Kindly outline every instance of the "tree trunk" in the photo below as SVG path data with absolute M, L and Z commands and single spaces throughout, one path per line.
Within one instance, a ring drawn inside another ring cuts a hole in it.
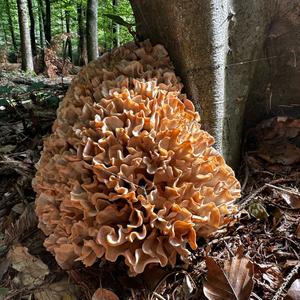
M 101 0 L 101 17 L 102 21 L 103 35 L 104 39 L 103 43 L 102 47 L 103 45 L 103 52 L 106 52 L 108 48 L 107 38 L 107 34 L 106 19 L 108 19 L 104 16 L 105 12 L 105 7 L 106 5 L 105 0 Z
M 22 67 L 23 71 L 32 71 L 34 70 L 33 65 L 32 53 L 30 35 L 28 23 L 27 16 L 26 0 L 17 0 L 18 10 L 19 23 L 21 42 L 22 65 Z
M 41 48 L 44 48 L 45 42 L 46 22 L 46 15 L 44 5 L 44 0 L 38 0 L 39 12 L 39 18 L 40 36 L 40 43 L 44 42 L 43 43 L 43 47 Z M 42 31 L 41 29 L 41 24 L 43 27 Z M 41 32 L 44 35 L 42 36 L 41 37 Z
M 38 12 L 39 20 L 39 40 L 41 49 L 44 49 L 45 44 L 45 40 L 44 23 L 44 17 L 46 16 L 43 16 L 43 6 L 41 5 L 41 1 L 39 1 L 39 14 Z
M 44 27 L 45 33 L 45 37 L 47 44 L 48 47 L 51 43 L 52 36 L 51 31 L 51 0 L 45 0 L 45 7 L 46 7 Z
M 245 105 L 245 100 L 248 94 L 250 82 L 254 69 L 254 64 L 243 64 L 243 68 L 238 63 L 245 60 L 253 60 L 257 58 L 257 49 L 262 46 L 264 35 L 268 21 L 265 16 L 270 4 L 263 0 L 250 1 L 226 0 L 222 1 L 214 0 L 171 0 L 167 1 L 161 0 L 131 0 L 132 7 L 136 18 L 137 30 L 142 39 L 150 38 L 153 43 L 161 43 L 166 47 L 175 66 L 177 74 L 182 78 L 187 94 L 193 101 L 202 118 L 202 126 L 214 136 L 216 141 L 215 147 L 223 154 L 230 165 L 237 167 L 239 161 Z
M 70 14 L 68 10 L 65 10 L 65 17 L 66 25 L 66 29 L 68 36 L 67 41 L 66 39 L 67 55 L 71 60 L 72 62 L 72 42 L 71 38 L 70 23 Z
M 33 56 L 36 56 L 37 52 L 35 36 L 35 21 L 33 11 L 32 0 L 28 0 L 28 8 L 30 20 L 30 36 L 31 40 L 32 52 Z
M 88 0 L 87 5 L 87 29 L 86 27 L 87 33 L 87 47 L 88 61 L 91 61 L 97 59 L 99 54 L 98 49 L 98 0 Z
M 78 31 L 78 50 L 77 48 L 78 56 L 78 65 L 86 65 L 87 63 L 87 54 L 86 43 L 85 26 L 84 22 L 85 18 L 85 11 L 83 8 L 83 4 L 81 0 L 80 5 L 78 2 L 77 7 L 77 11 Z
M 118 47 L 120 46 L 120 42 L 119 35 L 120 28 L 119 24 L 113 21 L 112 25 L 113 37 L 113 47 Z M 117 8 L 119 1 L 120 0 L 112 0 L 113 10 L 114 14 L 117 14 Z
M 10 0 L 6 0 L 6 7 L 8 19 L 8 23 L 11 36 L 13 47 L 16 52 L 17 50 L 17 46 L 15 36 L 14 28 L 12 18 L 10 4 Z

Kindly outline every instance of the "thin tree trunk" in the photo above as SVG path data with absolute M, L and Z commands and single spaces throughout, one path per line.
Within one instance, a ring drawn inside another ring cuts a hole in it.
M 78 65 L 86 65 L 87 63 L 86 35 L 85 34 L 85 26 L 84 22 L 85 18 L 85 9 L 84 11 L 82 0 L 79 5 L 79 2 L 77 5 L 77 11 L 78 31 L 78 50 L 77 48 L 78 56 Z
M 102 14 L 101 18 L 103 23 L 102 24 L 104 39 L 103 50 L 104 52 L 107 51 L 108 47 L 107 46 L 107 34 L 106 19 L 108 19 L 104 16 L 106 3 L 105 4 L 105 0 L 101 0 L 101 16 Z
M 65 10 L 65 17 L 66 25 L 66 29 L 68 36 L 66 41 L 67 53 L 68 56 L 71 60 L 72 62 L 72 42 L 71 38 L 70 23 L 70 15 L 69 11 Z
M 33 56 L 36 56 L 37 52 L 36 42 L 35 37 L 35 20 L 33 11 L 32 0 L 28 0 L 28 8 L 30 20 L 30 31 L 31 43 Z
M 18 10 L 19 23 L 21 42 L 22 65 L 22 67 L 23 71 L 34 71 L 33 64 L 32 53 L 30 35 L 28 22 L 27 15 L 27 9 L 26 4 L 27 4 L 26 0 L 17 0 Z
M 87 33 L 87 47 L 88 61 L 91 61 L 97 59 L 99 54 L 98 45 L 98 0 L 88 0 L 87 5 L 87 29 L 86 27 Z
M 114 47 L 118 47 L 120 46 L 120 42 L 119 35 L 120 27 L 117 23 L 113 21 L 112 27 L 113 35 L 113 45 Z M 113 10 L 114 14 L 118 13 L 117 12 L 117 7 L 119 3 L 119 0 L 112 0 Z
M 39 19 L 39 40 L 41 49 L 44 49 L 45 44 L 45 40 L 44 23 L 43 10 L 43 6 L 41 6 L 41 1 L 39 1 L 39 15 L 38 13 Z
M 10 4 L 10 0 L 6 0 L 6 7 L 8 19 L 8 23 L 12 41 L 13 46 L 15 51 L 17 51 L 17 47 L 15 35 L 13 23 L 11 12 Z
M 43 40 L 43 47 L 41 48 L 44 48 L 45 43 L 46 39 L 45 35 L 46 29 L 46 16 L 44 4 L 44 0 L 38 0 L 39 12 L 39 26 L 43 25 L 41 26 L 43 26 L 42 32 L 40 26 L 40 42 L 41 44 Z M 41 38 L 41 32 L 43 33 L 43 36 Z
M 45 8 L 46 6 L 45 15 L 45 20 L 44 24 L 45 34 L 45 38 L 48 45 L 48 47 L 51 43 L 52 36 L 51 31 L 51 0 L 45 0 Z

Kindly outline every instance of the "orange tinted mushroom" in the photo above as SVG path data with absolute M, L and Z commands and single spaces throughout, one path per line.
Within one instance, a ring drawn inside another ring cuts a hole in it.
M 39 226 L 47 236 L 45 245 L 55 256 L 58 263 L 65 268 L 70 268 L 75 261 L 81 261 L 88 267 L 98 259 L 104 258 L 115 262 L 119 256 L 123 256 L 132 276 L 141 273 L 148 264 L 174 265 L 178 254 L 183 259 L 189 255 L 188 245 L 193 249 L 197 248 L 196 237 L 208 236 L 229 220 L 225 217 L 234 210 L 233 201 L 240 196 L 240 186 L 231 168 L 227 166 L 219 153 L 212 146 L 215 139 L 201 129 L 199 123 L 200 118 L 193 105 L 181 91 L 182 85 L 176 76 L 166 51 L 161 45 L 153 46 L 147 41 L 138 45 L 130 43 L 106 54 L 83 69 L 73 82 L 59 108 L 52 135 L 46 139 L 33 184 L 37 193 L 36 210 L 39 220 Z

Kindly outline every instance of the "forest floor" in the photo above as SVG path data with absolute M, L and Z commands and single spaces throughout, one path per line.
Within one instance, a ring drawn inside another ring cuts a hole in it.
M 37 227 L 37 221 L 34 211 L 35 195 L 30 184 L 35 173 L 35 164 L 39 159 L 44 137 L 50 134 L 57 106 L 68 88 L 70 78 L 60 79 L 55 81 L 39 77 L 31 77 L 15 73 L 0 73 L 0 299 L 26 299 L 49 300 L 91 299 L 93 292 L 100 287 L 113 291 L 121 299 L 242 299 L 249 299 L 247 293 L 251 294 L 251 299 L 300 299 L 300 124 L 300 120 L 293 120 L 286 117 L 275 117 L 265 121 L 249 132 L 244 144 L 243 161 L 238 176 L 242 185 L 242 198 L 238 200 L 238 212 L 233 221 L 207 240 L 198 240 L 199 248 L 191 255 L 189 264 L 178 263 L 174 268 L 154 268 L 135 278 L 128 277 L 126 268 L 121 260 L 114 263 L 102 262 L 90 268 L 82 268 L 65 271 L 61 270 L 53 257 L 43 246 L 44 235 Z

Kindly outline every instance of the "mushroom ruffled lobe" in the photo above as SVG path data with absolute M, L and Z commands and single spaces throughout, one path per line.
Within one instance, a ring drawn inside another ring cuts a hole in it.
M 205 238 L 231 219 L 227 216 L 235 210 L 233 201 L 240 196 L 240 185 L 230 167 L 226 165 L 223 158 L 212 146 L 214 138 L 201 129 L 199 123 L 200 118 L 193 105 L 181 91 L 182 85 L 176 76 L 166 50 L 160 45 L 153 46 L 147 41 L 140 44 L 130 43 L 104 55 L 84 68 L 74 80 L 59 108 L 52 135 L 46 139 L 33 184 L 36 194 L 36 212 L 39 218 L 39 226 L 47 236 L 45 243 L 46 248 L 54 254 L 57 261 L 63 268 L 69 268 L 78 260 L 90 267 L 98 258 L 114 262 L 119 256 L 123 256 L 132 276 L 143 272 L 147 264 L 174 265 L 178 254 L 184 260 L 189 254 L 188 244 L 191 249 L 197 249 L 196 239 L 200 236 Z

